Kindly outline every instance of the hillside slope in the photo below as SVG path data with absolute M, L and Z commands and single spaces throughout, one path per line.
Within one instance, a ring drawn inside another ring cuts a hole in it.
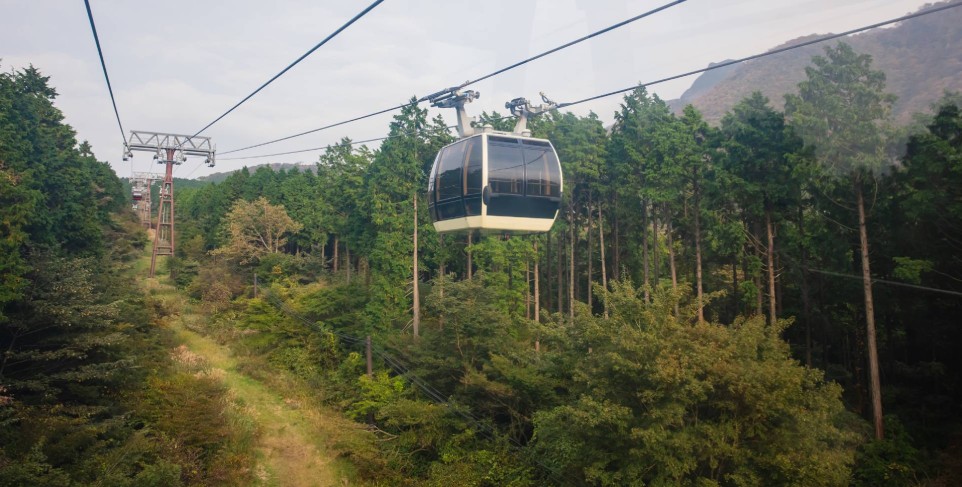
M 880 29 L 849 37 L 845 40 L 858 52 L 873 56 L 873 66 L 886 74 L 888 91 L 899 97 L 893 109 L 893 115 L 900 124 L 909 121 L 913 113 L 925 111 L 947 91 L 962 91 L 962 28 L 962 9 L 952 9 L 932 15 L 913 19 L 890 28 Z M 717 72 L 708 72 L 699 77 L 680 99 L 668 102 L 678 112 L 687 104 L 693 104 L 703 112 L 707 120 L 716 124 L 727 110 L 754 91 L 760 91 L 772 100 L 773 105 L 781 109 L 784 103 L 784 94 L 796 91 L 798 82 L 805 79 L 805 68 L 813 55 L 823 54 L 825 45 L 834 45 L 830 42 L 819 44 L 748 62 Z M 803 42 L 819 36 L 811 35 L 790 41 L 773 49 Z

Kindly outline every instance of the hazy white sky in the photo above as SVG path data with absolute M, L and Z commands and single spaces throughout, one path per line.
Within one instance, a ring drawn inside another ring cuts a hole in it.
M 304 131 L 385 108 L 479 76 L 668 2 L 664 0 L 388 0 L 206 132 L 221 152 Z M 368 5 L 371 1 L 295 0 L 90 0 L 124 129 L 193 134 Z M 472 114 L 503 109 L 504 101 L 520 96 L 535 100 L 541 90 L 560 103 L 707 66 L 711 62 L 753 54 L 802 35 L 843 31 L 912 12 L 927 2 L 916 0 L 689 0 L 683 4 L 471 87 L 482 94 L 469 108 Z M 135 154 L 132 164 L 121 160 L 122 139 L 115 121 L 83 4 L 80 0 L 0 0 L 0 69 L 7 71 L 32 64 L 48 76 L 60 95 L 57 104 L 82 140 L 90 140 L 98 159 L 109 161 L 121 177 L 136 171 L 159 171 L 148 153 Z M 314 162 L 319 152 L 261 159 L 223 160 L 232 156 L 249 156 L 324 146 L 346 136 L 358 140 L 386 136 L 391 114 L 384 115 L 272 145 L 223 157 L 213 170 L 202 166 L 200 159 L 190 159 L 175 175 L 193 177 L 268 162 Z M 578 114 L 595 111 L 608 124 L 621 98 L 613 97 L 572 108 Z M 664 99 L 677 98 L 694 80 L 690 78 L 652 88 Z M 453 110 L 441 112 L 453 124 Z

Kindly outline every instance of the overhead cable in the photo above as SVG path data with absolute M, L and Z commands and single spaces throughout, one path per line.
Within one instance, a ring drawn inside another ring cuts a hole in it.
M 570 102 L 560 103 L 554 110 L 560 109 L 634 90 L 640 87 L 648 87 L 690 76 L 757 59 L 786 52 L 796 49 L 881 27 L 961 6 L 962 2 L 956 2 L 927 10 L 880 22 L 839 33 L 829 35 L 797 44 L 709 66 L 705 68 L 689 71 L 664 78 Z M 289 152 L 291 153 L 308 152 L 314 150 L 321 150 L 325 148 L 315 148 Z M 234 152 L 272 143 L 274 141 L 231 151 Z M 265 155 L 265 157 L 284 155 L 284 153 Z M 351 121 L 368 117 L 364 116 L 353 119 Z M 342 125 L 350 121 L 344 121 L 336 125 Z M 375 114 L 385 113 L 382 111 Z
M 228 110 L 198 131 L 190 137 L 195 137 L 216 123 L 248 100 L 281 76 L 311 54 L 376 7 L 385 0 L 376 0 L 366 8 L 352 18 L 286 67 L 267 81 Z
M 684 2 L 687 0 L 677 0 L 651 10 L 569 42 L 490 73 L 468 82 L 458 85 L 459 89 L 521 66 L 532 61 L 556 52 L 580 43 L 584 41 L 624 26 Z M 228 154 L 263 146 L 318 132 L 331 128 L 411 106 L 427 100 L 432 95 L 428 95 L 415 101 L 380 110 L 364 115 L 284 137 L 244 147 L 223 152 L 220 154 Z
M 836 34 L 832 34 L 815 39 L 738 59 L 722 62 L 702 69 L 694 70 L 664 78 L 654 81 L 621 89 L 567 103 L 560 103 L 555 109 L 559 109 L 631 91 L 640 87 L 646 87 L 722 68 L 752 60 L 774 55 L 862 32 L 949 9 L 962 6 L 962 1 L 937 7 L 896 18 L 861 27 Z
M 324 150 L 336 144 L 326 144 L 328 145 L 312 148 L 276 153 L 251 156 L 246 156 L 223 158 L 219 159 L 220 161 L 239 160 L 263 158 L 273 157 L 300 153 Z M 402 136 L 417 135 L 409 132 L 400 134 L 362 140 L 356 141 L 352 141 L 349 145 L 357 145 L 385 140 Z M 444 127 L 449 130 L 458 127 L 455 125 Z M 417 134 L 426 135 L 423 131 L 417 133 Z
M 105 62 L 90 5 L 89 0 L 85 0 L 85 5 L 92 33 L 94 38 L 100 61 L 108 89 L 112 104 L 116 119 L 123 141 L 126 142 L 126 133 L 122 125 L 114 95 Z

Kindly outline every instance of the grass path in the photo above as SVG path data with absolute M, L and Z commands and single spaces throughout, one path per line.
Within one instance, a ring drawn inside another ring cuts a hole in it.
M 238 361 L 227 347 L 186 327 L 184 323 L 194 323 L 207 317 L 195 312 L 185 297 L 162 279 L 145 279 L 145 288 L 155 297 L 168 302 L 179 313 L 167 322 L 179 341 L 191 352 L 208 361 L 211 376 L 220 378 L 228 388 L 233 399 L 240 404 L 258 428 L 257 450 L 259 455 L 254 477 L 264 486 L 283 486 L 302 487 L 351 485 L 352 467 L 348 461 L 338 457 L 339 443 L 350 442 L 362 434 L 355 424 L 330 411 L 311 405 L 302 397 L 303 391 L 285 388 L 283 395 L 269 385 L 244 374 L 238 367 Z
M 327 450 L 323 435 L 315 426 L 318 412 L 302 406 L 300 401 L 277 394 L 264 384 L 237 371 L 237 364 L 229 350 L 210 339 L 188 330 L 178 323 L 172 326 L 178 337 L 190 351 L 205 358 L 212 368 L 212 375 L 221 377 L 236 399 L 244 405 L 259 429 L 258 449 L 261 455 L 259 468 L 256 475 L 265 485 L 292 486 L 319 486 L 348 485 L 339 471 L 342 467 Z

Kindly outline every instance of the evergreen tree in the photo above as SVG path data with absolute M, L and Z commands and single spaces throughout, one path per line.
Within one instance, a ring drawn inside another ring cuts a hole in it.
M 813 147 L 822 170 L 831 177 L 848 180 L 852 187 L 858 221 L 866 323 L 871 396 L 876 439 L 883 439 L 883 422 L 875 319 L 864 187 L 886 169 L 887 132 L 885 127 L 894 97 L 884 92 L 885 73 L 871 69 L 871 56 L 857 54 L 848 44 L 840 43 L 835 47 L 825 48 L 826 57 L 816 56 L 811 60 L 814 65 L 806 68 L 807 79 L 799 84 L 799 94 L 786 96 L 786 112 L 799 135 Z

